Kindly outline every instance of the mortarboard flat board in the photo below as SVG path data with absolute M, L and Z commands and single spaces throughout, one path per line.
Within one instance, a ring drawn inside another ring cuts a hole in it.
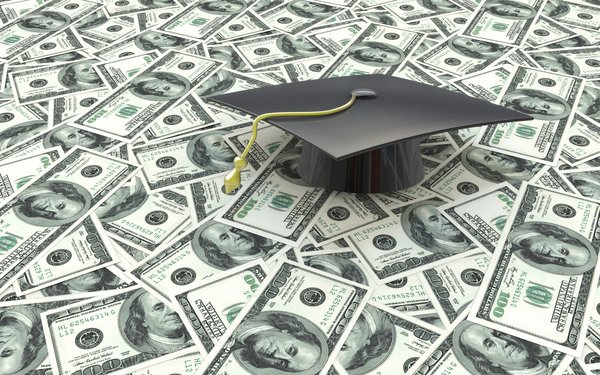
M 309 184 L 334 190 L 361 193 L 388 192 L 407 188 L 420 182 L 424 176 L 420 150 L 420 142 L 424 136 L 454 129 L 497 123 L 531 120 L 530 116 L 472 97 L 412 81 L 390 76 L 374 74 L 332 78 L 298 82 L 272 86 L 209 97 L 207 99 L 242 111 L 257 116 L 267 112 L 316 111 L 339 106 L 349 100 L 352 91 L 366 93 L 366 97 L 357 99 L 348 109 L 331 115 L 315 117 L 280 117 L 268 121 L 305 141 L 298 167 L 298 174 Z M 370 98 L 369 91 L 375 94 Z

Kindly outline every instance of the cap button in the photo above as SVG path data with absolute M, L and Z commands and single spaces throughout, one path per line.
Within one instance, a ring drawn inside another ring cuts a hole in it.
M 373 98 L 377 96 L 377 94 L 375 90 L 364 88 L 360 88 L 352 90 L 351 94 L 357 97 L 358 98 Z

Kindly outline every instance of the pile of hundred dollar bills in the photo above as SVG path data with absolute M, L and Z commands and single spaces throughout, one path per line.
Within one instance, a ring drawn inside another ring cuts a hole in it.
M 598 267 L 600 239 L 600 0 L 419 0 L 0 0 L 0 375 L 174 375 L 395 374 L 442 375 L 587 375 L 600 373 L 600 300 Z M 299 81 L 360 74 L 381 74 L 404 78 L 479 98 L 531 115 L 535 120 L 445 132 L 424 138 L 421 145 L 426 178 L 413 188 L 384 194 L 351 194 L 307 186 L 296 173 L 302 142 L 270 124 L 263 124 L 242 174 L 242 186 L 229 196 L 224 193 L 223 178 L 250 140 L 252 116 L 210 101 L 212 95 Z

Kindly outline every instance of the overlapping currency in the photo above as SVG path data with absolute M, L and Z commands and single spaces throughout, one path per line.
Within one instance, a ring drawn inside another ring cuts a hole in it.
M 0 339 L 0 373 L 8 375 L 67 374 L 189 375 L 222 374 L 282 375 L 287 374 L 590 375 L 600 372 L 600 331 L 596 266 L 600 196 L 600 31 L 598 0 L 97 0 L 12 0 L 0 2 L 0 201 Z M 340 192 L 305 185 L 297 171 L 303 141 L 270 124 L 261 124 L 241 175 L 241 187 L 225 195 L 224 178 L 251 140 L 254 115 L 213 101 L 210 96 L 305 80 L 370 73 L 389 75 L 458 92 L 533 115 L 533 121 L 457 129 L 423 137 L 420 150 L 426 177 L 416 187 L 370 195 Z M 533 258 L 510 256 L 517 246 L 532 245 Z M 524 230 L 538 224 L 562 227 L 545 234 Z M 493 288 L 502 271 L 508 302 Z M 55 192 L 55 182 L 75 188 Z M 536 268 L 534 259 L 547 261 Z

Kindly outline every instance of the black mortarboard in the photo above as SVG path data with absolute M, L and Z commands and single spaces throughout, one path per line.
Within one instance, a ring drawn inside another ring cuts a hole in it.
M 415 185 L 424 177 L 420 151 L 420 141 L 424 136 L 454 129 L 496 123 L 531 120 L 531 117 L 479 99 L 405 79 L 375 74 L 322 79 L 278 85 L 214 96 L 206 99 L 258 116 L 270 112 L 320 111 L 339 106 L 348 101 L 354 90 L 358 99 L 349 108 L 335 114 L 315 117 L 277 117 L 269 122 L 304 140 L 302 155 L 298 169 L 300 176 L 309 184 L 340 191 L 368 193 L 395 191 Z

